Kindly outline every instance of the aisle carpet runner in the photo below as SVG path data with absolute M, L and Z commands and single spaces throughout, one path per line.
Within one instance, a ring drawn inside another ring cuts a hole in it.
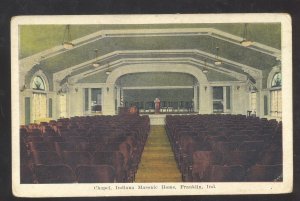
M 168 138 L 166 134 L 164 126 L 151 126 L 151 131 L 145 146 L 136 176 L 135 182 L 181 182 L 181 174 L 178 169 L 175 160 Z

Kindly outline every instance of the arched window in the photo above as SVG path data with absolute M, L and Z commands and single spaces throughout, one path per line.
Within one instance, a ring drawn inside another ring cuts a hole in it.
M 273 77 L 271 84 L 272 89 L 274 87 L 281 87 L 281 73 L 279 72 L 280 73 L 276 73 Z
M 39 90 L 44 91 L 46 90 L 45 83 L 43 79 L 44 78 L 39 77 L 41 76 L 37 76 L 35 77 L 34 78 L 32 84 L 32 88 L 35 90 Z
M 270 94 L 271 96 L 271 110 L 270 112 L 271 116 L 277 117 L 281 117 L 282 113 L 282 97 L 281 86 L 282 80 L 281 73 L 279 72 L 277 73 L 275 73 L 272 79 L 271 84 Z
M 257 110 L 256 106 L 257 102 L 257 92 L 256 91 L 252 91 L 250 94 L 250 102 L 252 114 L 256 114 L 256 110 Z
M 32 117 L 33 121 L 39 121 L 39 120 L 47 117 L 47 98 L 45 81 L 40 75 L 36 75 L 32 80 L 31 86 L 34 91 L 33 92 L 33 96 L 32 113 Z

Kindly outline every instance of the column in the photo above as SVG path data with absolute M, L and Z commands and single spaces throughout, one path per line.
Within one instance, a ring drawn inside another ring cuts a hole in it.
M 235 91 L 236 86 L 235 85 L 231 85 L 231 114 L 235 114 L 235 105 L 236 99 L 235 96 L 236 98 Z
M 239 89 L 241 97 L 240 96 L 241 104 L 240 102 L 241 106 L 241 111 L 240 115 L 241 114 L 247 115 L 247 111 L 249 106 L 250 106 L 249 97 L 248 85 L 246 84 L 242 84 L 244 85 L 241 85 L 240 89 Z
M 269 110 L 270 106 L 270 100 L 269 91 L 265 89 L 257 93 L 257 102 L 259 102 L 259 111 L 257 111 L 257 115 L 259 115 L 259 117 L 264 117 L 265 115 L 265 106 L 264 99 L 266 95 L 267 97 L 267 112 L 269 116 L 270 108 Z
M 123 103 L 120 105 L 123 107 L 125 107 L 125 103 L 124 96 L 125 98 L 124 93 L 124 91 L 122 87 L 120 89 L 120 98 L 122 98 Z
M 121 96 L 121 89 L 118 85 L 116 91 L 117 89 L 117 108 L 121 106 L 120 102 Z
M 225 114 L 227 111 L 227 106 L 226 108 L 227 104 L 227 97 L 226 90 L 226 86 L 223 86 L 223 110 Z
M 115 100 L 114 85 L 112 84 L 106 84 L 103 91 L 104 98 L 103 101 L 103 114 L 106 115 L 115 115 L 116 111 L 115 110 Z
M 242 113 L 241 106 L 243 104 L 240 99 L 241 95 L 240 94 L 240 85 L 234 85 L 232 88 L 232 98 L 233 96 L 232 101 L 233 99 L 232 106 L 232 114 L 240 114 Z
M 197 112 L 199 107 L 198 106 L 198 101 L 199 103 L 198 96 L 198 86 L 196 85 L 193 86 L 194 92 L 194 96 L 193 100 L 194 108 L 193 107 L 194 112 Z
M 91 88 L 88 88 L 88 114 L 91 114 L 91 96 L 92 98 L 91 92 Z
M 199 103 L 199 114 L 208 114 L 212 113 L 212 91 L 210 86 L 208 85 L 206 85 L 200 84 L 199 89 L 199 96 L 200 94 Z
M 79 116 L 83 115 L 84 107 L 84 97 L 83 90 L 74 90 L 76 89 L 72 90 L 70 94 L 69 93 L 70 98 L 70 102 L 69 100 L 70 106 L 70 116 Z M 76 100 L 77 101 L 72 101 L 72 100 Z
M 262 79 L 256 79 L 256 85 L 258 90 L 256 94 L 256 116 L 263 117 L 264 115 L 264 94 L 262 90 Z

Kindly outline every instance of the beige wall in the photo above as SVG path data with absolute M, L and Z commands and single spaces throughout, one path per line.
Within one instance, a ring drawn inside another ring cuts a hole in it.
M 83 115 L 84 107 L 84 95 L 83 90 L 79 90 L 78 88 L 77 92 L 74 90 L 72 90 L 69 94 L 69 96 L 67 100 L 69 103 L 69 108 L 68 106 L 69 111 L 69 115 L 70 117 L 75 116 L 81 116 Z

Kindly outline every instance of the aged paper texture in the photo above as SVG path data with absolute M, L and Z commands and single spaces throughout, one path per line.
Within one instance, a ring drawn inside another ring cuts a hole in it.
M 256 194 L 275 194 L 292 192 L 293 187 L 292 78 L 292 58 L 291 19 L 288 14 L 176 14 L 172 15 L 106 15 L 84 16 L 17 16 L 11 20 L 12 104 L 12 186 L 14 195 L 20 197 L 66 197 L 192 195 Z M 105 177 L 104 182 L 92 182 L 94 178 L 81 176 L 90 174 L 95 166 L 96 157 L 102 145 L 106 147 L 113 134 L 106 135 L 101 142 L 97 141 L 97 132 L 110 128 L 122 133 L 122 139 L 126 139 L 127 154 L 119 143 L 118 150 L 126 165 L 120 169 L 113 161 L 108 168 L 103 164 L 97 174 Z M 181 126 L 194 133 L 183 139 L 201 139 L 201 148 L 196 148 L 190 156 L 187 150 L 192 147 L 176 133 Z M 75 156 L 68 162 L 69 150 L 59 151 L 68 138 L 76 148 Z M 85 151 L 92 159 L 82 165 L 73 161 L 82 153 L 83 145 L 87 145 Z M 220 158 L 218 162 L 206 161 L 203 153 L 213 150 Z M 61 176 L 46 177 L 57 173 L 49 172 L 53 165 L 61 173 L 67 169 L 64 180 L 59 180 Z M 54 158 L 44 153 L 55 152 L 60 158 L 57 164 L 50 163 Z M 223 149 L 224 141 L 237 147 L 232 152 Z M 231 154 L 248 153 L 238 162 L 233 160 Z M 74 128 L 78 135 L 65 134 Z M 114 173 L 113 182 L 105 182 L 110 180 L 110 170 Z M 279 154 L 267 157 L 268 152 Z M 84 135 L 84 140 L 74 142 Z M 253 150 L 248 148 L 255 144 Z

